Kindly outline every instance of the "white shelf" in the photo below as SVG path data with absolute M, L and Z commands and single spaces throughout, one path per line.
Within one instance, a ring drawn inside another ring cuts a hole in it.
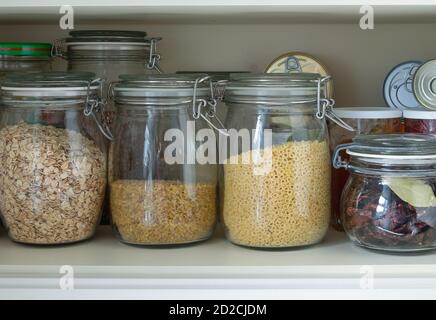
M 118 242 L 112 235 L 109 227 L 100 227 L 94 240 L 74 245 L 58 247 L 34 247 L 12 243 L 4 233 L 0 237 L 0 299 L 27 298 L 169 298 L 281 298 L 326 297 L 326 291 L 330 297 L 360 298 L 364 297 L 383 298 L 388 291 L 390 297 L 409 297 L 423 298 L 436 297 L 436 253 L 413 255 L 388 255 L 359 248 L 351 244 L 343 234 L 332 231 L 324 242 L 320 245 L 298 250 L 270 251 L 248 249 L 233 245 L 224 240 L 219 233 L 214 239 L 197 245 L 178 248 L 143 248 L 128 246 Z M 74 291 L 60 290 L 60 269 L 63 265 L 72 266 L 74 271 Z M 373 289 L 367 290 L 367 277 L 374 275 Z
M 75 10 L 75 20 L 84 23 L 144 22 L 149 23 L 358 23 L 360 16 L 359 9 L 361 5 L 374 5 L 377 23 L 423 23 L 436 21 L 436 0 L 422 0 L 418 1 L 402 0 L 393 1 L 381 0 L 364 1 L 358 0 L 347 1 L 341 0 L 326 1 L 318 0 L 296 1 L 276 0 L 269 1 L 259 0 L 222 0 L 165 0 L 161 1 L 151 0 L 128 0 L 124 1 L 106 0 L 93 1 L 73 0 L 68 2 Z M 0 4 L 0 23 L 7 23 L 48 23 L 57 22 L 60 16 L 59 11 L 60 6 L 65 4 L 64 1 L 48 0 L 44 1 L 2 0 Z

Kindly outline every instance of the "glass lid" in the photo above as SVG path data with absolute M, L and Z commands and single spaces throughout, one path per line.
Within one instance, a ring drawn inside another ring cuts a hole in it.
M 41 72 L 39 73 L 15 73 L 7 75 L 2 82 L 1 89 L 3 101 L 11 98 L 16 99 L 20 97 L 47 98 L 81 97 L 85 97 L 91 94 L 96 94 L 101 87 L 101 80 L 95 78 L 95 74 L 88 72 Z
M 115 98 L 122 97 L 192 97 L 194 93 L 194 88 L 196 85 L 197 80 L 206 78 L 207 74 L 139 74 L 135 75 L 120 75 L 120 81 L 113 84 L 113 91 Z M 209 81 L 199 81 L 197 84 L 197 94 L 203 96 L 209 94 L 211 89 Z
M 277 103 L 281 104 L 294 103 L 304 103 L 317 101 L 318 93 L 318 86 L 320 83 L 320 87 L 321 98 L 325 97 L 327 79 L 316 73 L 298 73 L 276 74 L 235 74 L 231 75 L 230 81 L 226 88 L 226 93 L 225 100 L 230 102 L 243 103 L 273 103 L 272 99 L 278 99 Z M 250 101 L 249 97 L 255 98 Z
M 150 41 L 146 39 L 147 33 L 142 31 L 135 31 L 113 30 L 82 30 L 80 31 L 72 31 L 69 33 L 70 37 L 66 39 L 67 45 L 68 43 L 87 42 L 117 42 L 140 43 L 145 43 Z
M 87 87 L 89 83 L 95 79 L 95 74 L 90 72 L 39 72 L 37 73 L 14 73 L 7 75 L 2 83 L 2 89 L 4 90 L 16 88 L 17 89 L 28 89 L 51 88 L 59 88 L 82 87 Z
M 352 144 L 347 147 L 347 153 L 351 156 L 362 158 L 387 159 L 399 160 L 404 159 L 436 159 L 436 136 L 420 134 L 385 134 L 383 135 L 364 135 L 358 136 L 354 139 Z

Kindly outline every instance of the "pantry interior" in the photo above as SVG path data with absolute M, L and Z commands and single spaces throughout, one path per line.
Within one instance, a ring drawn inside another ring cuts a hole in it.
M 177 297 L 182 291 L 186 298 L 215 297 L 225 292 L 227 298 L 262 298 L 270 296 L 291 298 L 312 297 L 326 298 L 327 291 L 330 297 L 384 297 L 386 289 L 393 293 L 390 298 L 412 295 L 424 297 L 436 289 L 436 257 L 435 253 L 400 255 L 387 255 L 358 248 L 346 239 L 346 235 L 332 230 L 322 244 L 302 250 L 273 251 L 247 250 L 233 245 L 218 236 L 205 243 L 184 248 L 159 250 L 130 247 L 117 242 L 111 235 L 109 227 L 101 226 L 93 240 L 68 247 L 24 247 L 9 241 L 4 231 L 0 231 L 0 297 L 57 297 L 98 298 L 123 297 L 166 298 Z M 333 76 L 336 104 L 341 107 L 378 107 L 386 105 L 383 99 L 383 82 L 388 72 L 397 64 L 409 60 L 427 60 L 436 58 L 436 50 L 432 41 L 436 23 L 436 6 L 375 6 L 375 30 L 362 30 L 359 26 L 360 17 L 358 2 L 351 6 L 322 6 L 322 1 L 312 1 L 312 5 L 286 5 L 285 1 L 271 1 L 266 6 L 260 1 L 203 1 L 201 5 L 196 1 L 124 1 L 122 5 L 114 1 L 95 1 L 91 8 L 83 0 L 69 1 L 75 11 L 75 29 L 143 30 L 152 36 L 160 36 L 159 52 L 162 56 L 161 65 L 165 73 L 186 70 L 241 71 L 263 72 L 267 65 L 280 54 L 291 51 L 307 52 L 319 58 L 328 68 Z M 67 36 L 68 30 L 59 29 L 59 7 L 56 1 L 40 1 L 37 7 L 29 1 L 1 1 L 0 6 L 0 41 L 49 42 Z M 59 290 L 59 283 L 68 275 L 68 265 L 74 269 L 74 290 Z M 62 69 L 65 62 L 58 59 L 54 69 Z M 382 1 L 371 1 L 375 5 Z

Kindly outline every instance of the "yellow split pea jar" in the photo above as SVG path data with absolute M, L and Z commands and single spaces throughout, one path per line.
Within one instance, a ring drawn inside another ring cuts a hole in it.
M 206 111 L 211 93 L 211 87 L 204 84 L 200 78 L 205 79 L 204 75 L 139 75 L 135 76 L 122 76 L 120 81 L 114 85 L 114 96 L 116 108 L 114 134 L 114 139 L 110 148 L 109 184 L 110 188 L 110 205 L 113 229 L 118 238 L 125 243 L 139 245 L 173 245 L 191 243 L 208 239 L 212 234 L 216 221 L 217 170 L 215 158 L 206 162 L 197 161 L 196 155 L 202 150 L 203 139 L 199 138 L 202 130 L 207 130 Z M 212 144 L 210 151 L 216 155 L 216 144 Z
M 228 239 L 236 244 L 252 247 L 267 248 L 297 247 L 315 244 L 323 239 L 329 226 L 330 218 L 330 158 L 325 117 L 332 102 L 325 98 L 325 88 L 328 78 L 322 78 L 317 74 L 300 73 L 290 74 L 239 75 L 233 77 L 226 89 L 225 101 L 229 109 L 225 124 L 229 134 L 227 149 L 221 148 L 221 155 L 227 151 L 222 184 L 223 220 Z M 243 142 L 249 132 L 250 143 Z

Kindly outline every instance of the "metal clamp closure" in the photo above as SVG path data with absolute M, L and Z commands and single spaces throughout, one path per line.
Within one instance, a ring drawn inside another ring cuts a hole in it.
M 341 156 L 340 157 L 341 152 L 346 150 L 355 144 L 349 143 L 351 144 L 344 144 L 337 146 L 334 153 L 332 163 L 333 161 L 333 167 L 336 169 L 345 168 L 343 169 L 348 169 L 349 167 L 349 162 L 345 160 L 343 160 Z
M 66 40 L 64 39 L 57 39 L 53 42 L 51 50 L 51 56 L 54 57 L 59 57 L 65 59 L 67 58 L 67 55 L 65 49 L 64 51 Z
M 155 70 L 159 73 L 163 73 L 162 69 L 161 69 L 159 64 L 161 57 L 161 55 L 157 53 L 157 42 L 161 40 L 161 38 L 151 38 L 150 41 L 150 47 L 149 60 L 147 64 L 147 69 L 151 70 Z
M 194 86 L 192 104 L 193 117 L 196 121 L 201 117 L 211 128 L 217 131 L 217 132 L 226 136 L 229 136 L 222 122 L 216 114 L 217 99 L 215 98 L 214 87 L 213 81 L 211 80 L 210 76 L 204 76 L 196 79 Z M 210 97 L 208 100 L 204 99 L 198 99 L 197 97 L 198 85 L 207 81 L 209 82 L 210 92 Z M 215 119 L 220 127 L 217 127 L 213 122 Z M 205 113 L 202 112 L 202 108 L 208 107 Z
M 326 85 L 329 80 L 331 80 L 331 76 L 328 76 L 318 79 L 317 84 L 317 110 L 316 117 L 321 120 L 327 118 L 346 130 L 354 133 L 355 129 L 349 125 L 343 120 L 334 113 L 332 109 L 335 104 L 335 99 L 328 99 L 328 86 Z M 321 96 L 322 87 L 324 87 L 324 97 Z
M 103 83 L 102 79 L 94 79 L 96 80 L 89 81 L 88 84 L 87 92 L 84 111 L 84 115 L 87 117 L 92 117 L 101 132 L 107 139 L 111 141 L 113 140 L 113 136 L 110 130 L 107 126 L 104 121 L 100 121 L 95 113 L 102 113 L 104 108 L 105 102 L 102 97 L 103 87 Z M 99 97 L 95 98 L 91 98 L 91 87 L 99 84 L 101 92 Z

